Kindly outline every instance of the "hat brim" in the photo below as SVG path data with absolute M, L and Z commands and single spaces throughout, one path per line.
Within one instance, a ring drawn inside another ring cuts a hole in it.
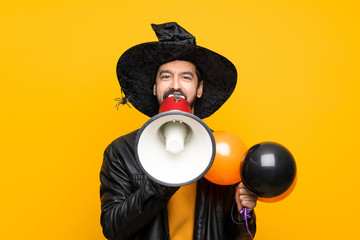
M 235 89 L 237 78 L 237 74 L 235 66 L 226 58 L 208 49 L 195 45 L 164 42 L 149 42 L 134 46 L 126 51 L 120 58 L 117 65 L 117 75 L 122 90 L 129 101 L 136 109 L 150 117 L 158 114 L 159 106 L 156 98 L 153 94 L 153 88 L 155 81 L 155 75 L 154 71 L 163 64 L 176 60 L 182 60 L 189 61 L 195 64 L 202 74 L 203 86 L 203 93 L 201 98 L 195 100 L 194 114 L 202 119 L 211 115 L 223 105 Z

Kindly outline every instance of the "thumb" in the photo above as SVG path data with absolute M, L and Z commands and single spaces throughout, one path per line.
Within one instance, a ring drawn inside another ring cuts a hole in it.
M 237 188 L 234 198 L 235 198 L 235 201 L 237 205 L 238 211 L 240 211 L 244 206 L 241 204 L 239 196 L 240 196 L 240 184 L 242 183 L 240 183 Z

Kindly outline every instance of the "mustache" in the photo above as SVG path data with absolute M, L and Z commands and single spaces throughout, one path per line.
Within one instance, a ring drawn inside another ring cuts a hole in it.
M 184 92 L 180 90 L 170 89 L 171 90 L 166 91 L 163 96 L 163 100 L 169 97 L 170 94 L 171 96 L 171 94 L 175 95 L 175 93 L 178 93 L 186 98 L 184 99 L 187 100 L 187 96 Z

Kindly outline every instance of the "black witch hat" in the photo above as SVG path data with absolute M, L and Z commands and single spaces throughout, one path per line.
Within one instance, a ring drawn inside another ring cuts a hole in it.
M 193 36 L 175 22 L 170 22 L 158 25 L 152 24 L 152 27 L 156 34 L 159 40 L 158 42 L 150 42 L 137 45 L 127 50 L 120 58 L 117 65 L 117 75 L 122 90 L 126 97 L 133 106 L 141 112 L 151 117 L 158 114 L 159 106 L 157 99 L 153 94 L 153 86 L 155 82 L 156 70 L 163 64 L 176 60 L 182 60 L 191 62 L 196 65 L 197 69 L 201 72 L 203 82 L 203 93 L 201 98 L 195 100 L 194 114 L 200 118 L 206 118 L 212 114 L 221 107 L 230 96 L 235 89 L 237 78 L 237 74 L 235 66 L 226 58 L 214 52 L 202 47 L 196 45 L 195 37 Z

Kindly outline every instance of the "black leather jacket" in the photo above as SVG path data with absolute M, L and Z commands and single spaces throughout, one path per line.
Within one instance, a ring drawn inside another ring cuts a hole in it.
M 101 214 L 101 223 L 104 235 L 109 239 L 116 240 L 124 239 L 139 240 L 151 239 L 152 240 L 166 240 L 170 238 L 169 235 L 167 213 L 167 204 L 172 195 L 176 192 L 177 188 L 165 187 L 151 181 L 142 172 L 135 159 L 134 148 L 137 131 L 135 131 L 117 139 L 110 144 L 105 151 L 103 164 L 101 169 L 100 178 L 101 183 L 100 192 L 102 213 Z M 197 182 L 196 207 L 193 240 L 213 240 L 250 239 L 245 227 L 245 223 L 236 223 L 232 219 L 237 219 L 237 208 L 234 199 L 236 186 L 220 186 L 212 183 L 203 178 Z M 249 225 L 254 236 L 256 230 L 254 210 Z M 181 211 L 181 205 L 178 210 Z

